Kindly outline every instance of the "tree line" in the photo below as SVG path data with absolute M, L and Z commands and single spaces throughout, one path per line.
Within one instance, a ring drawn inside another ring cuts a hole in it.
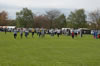
M 74 11 L 71 11 L 69 15 L 66 17 L 64 14 L 57 10 L 54 10 L 46 11 L 46 14 L 40 15 L 38 16 L 32 12 L 33 11 L 27 8 L 24 8 L 18 12 L 16 12 L 16 19 L 14 20 L 8 19 L 8 13 L 5 11 L 0 12 L 0 26 L 13 26 L 25 28 L 43 28 L 41 27 L 45 28 L 49 28 L 47 29 L 52 28 L 75 28 L 73 29 L 82 28 L 96 29 L 100 29 L 100 10 L 95 10 L 89 13 L 89 15 L 86 15 L 85 10 L 83 9 L 78 9 Z M 88 20 L 87 18 L 88 16 Z

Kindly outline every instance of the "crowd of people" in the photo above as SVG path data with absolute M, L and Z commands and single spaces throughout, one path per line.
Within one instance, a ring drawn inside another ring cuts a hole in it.
M 60 35 L 64 34 L 62 35 L 72 36 L 72 40 L 73 39 L 76 37 L 78 36 L 76 35 L 80 35 L 80 37 L 83 37 L 83 31 L 81 30 L 77 31 L 73 29 L 71 30 L 67 29 L 61 30 L 63 29 L 51 29 L 37 28 L 34 29 L 33 27 L 30 31 L 29 28 L 18 28 L 20 29 L 16 28 L 11 30 L 10 31 L 10 32 L 14 32 L 14 39 L 16 39 L 19 31 L 20 35 L 20 36 L 22 39 L 24 35 L 26 37 L 26 39 L 31 32 L 32 36 L 33 37 L 34 37 L 34 33 L 35 33 L 39 36 L 37 37 L 45 37 L 46 34 L 50 35 L 52 37 L 56 35 L 58 36 L 56 37 L 60 37 Z M 94 31 L 93 34 L 94 38 L 96 39 L 100 38 L 100 33 L 99 35 L 97 31 Z M 5 35 L 7 31 L 8 33 L 8 30 L 7 29 L 3 29 L 3 30 L 5 33 Z
M 53 36 L 57 34 L 58 37 L 59 37 L 59 35 L 61 34 L 61 30 L 59 29 L 54 30 L 54 29 L 47 30 L 43 28 L 34 29 L 33 27 L 31 30 L 25 29 L 24 31 L 23 28 L 20 29 L 18 30 L 15 28 L 13 32 L 14 32 L 14 37 L 16 39 L 18 32 L 20 32 L 20 37 L 23 38 L 23 33 L 25 36 L 27 38 L 30 32 L 32 34 L 32 37 L 34 37 L 34 33 L 37 33 L 38 36 L 40 37 L 45 37 L 45 34 L 48 34 L 50 35 Z M 24 33 L 25 33 L 25 34 Z
M 62 35 L 72 36 L 73 40 L 74 38 L 74 37 L 80 34 L 80 37 L 84 36 L 83 35 L 82 31 L 78 31 L 76 32 L 73 30 L 71 31 L 67 29 L 68 30 L 55 29 L 50 29 L 38 28 L 36 29 L 32 28 L 31 30 L 27 29 L 24 29 L 22 28 L 18 30 L 15 28 L 13 32 L 14 32 L 14 38 L 16 39 L 18 32 L 20 32 L 20 37 L 23 38 L 23 33 L 27 39 L 28 36 L 30 32 L 32 35 L 32 37 L 34 37 L 34 33 L 35 33 L 39 36 L 37 37 L 45 37 L 45 34 L 47 34 L 51 36 L 52 37 L 56 35 L 58 36 L 56 37 L 60 37 L 60 35 L 64 34 Z

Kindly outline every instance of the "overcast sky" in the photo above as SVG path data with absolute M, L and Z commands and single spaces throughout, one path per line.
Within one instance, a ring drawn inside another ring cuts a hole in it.
M 100 0 L 0 0 L 0 11 L 3 10 L 7 10 L 11 15 L 11 11 L 12 13 L 19 10 L 24 7 L 33 8 L 60 8 L 75 9 L 84 8 L 85 10 L 90 11 L 97 9 L 99 9 L 100 7 Z

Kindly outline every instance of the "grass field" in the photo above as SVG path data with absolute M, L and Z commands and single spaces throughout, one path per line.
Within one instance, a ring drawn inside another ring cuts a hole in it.
M 0 66 L 100 66 L 100 40 L 98 39 L 92 39 L 94 38 L 90 35 L 84 35 L 84 37 L 82 38 L 78 37 L 74 39 L 73 39 L 70 37 L 66 36 L 62 36 L 59 38 L 55 36 L 56 37 L 51 37 L 48 35 L 47 34 L 45 38 L 39 38 L 36 34 L 34 38 L 31 37 L 31 33 L 27 39 L 25 37 L 22 39 L 21 39 L 18 34 L 18 36 L 16 40 L 13 37 L 13 33 L 8 33 L 5 35 L 4 33 L 0 32 Z

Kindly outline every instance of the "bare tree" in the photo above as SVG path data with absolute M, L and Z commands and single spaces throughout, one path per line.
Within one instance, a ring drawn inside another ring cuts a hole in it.
M 50 23 L 47 17 L 48 16 L 42 15 L 38 16 L 35 16 L 34 21 L 34 27 L 37 28 L 42 28 L 40 27 L 46 28 L 50 28 Z
M 9 23 L 7 23 L 8 17 L 8 13 L 4 11 L 3 10 L 0 14 L 0 26 L 5 26 Z
M 60 16 L 60 11 L 56 10 L 49 10 L 51 11 L 47 11 L 46 14 L 50 22 L 50 28 L 53 28 L 53 23 L 56 18 Z
M 100 10 L 96 10 L 92 12 L 89 14 L 90 19 L 92 23 L 91 24 L 95 25 L 95 29 L 97 30 L 100 29 Z M 91 26 L 92 28 L 92 25 Z

